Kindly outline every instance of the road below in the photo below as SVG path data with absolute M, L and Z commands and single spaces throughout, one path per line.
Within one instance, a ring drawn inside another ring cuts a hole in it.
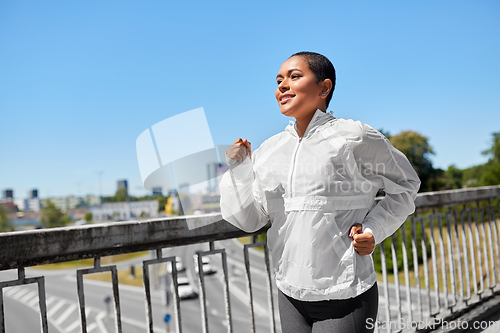
M 45 276 L 47 310 L 49 325 L 49 332 L 72 333 L 81 332 L 81 324 L 76 284 L 76 270 L 52 270 L 26 269 L 26 277 Z M 40 332 L 40 318 L 38 306 L 38 295 L 36 285 L 25 285 L 17 287 L 5 288 L 3 292 L 7 333 Z M 216 242 L 216 248 L 226 247 L 228 258 L 231 308 L 233 331 L 240 333 L 250 333 L 250 319 L 244 269 L 242 246 L 235 240 Z M 112 295 L 111 283 L 84 279 L 85 300 L 87 323 L 87 332 L 114 332 L 114 310 L 106 305 L 105 298 Z M 227 324 L 223 284 L 224 279 L 220 255 L 211 255 L 211 263 L 216 270 L 215 274 L 205 276 L 207 305 L 209 316 L 209 332 L 227 332 Z M 143 288 L 120 285 L 119 290 L 121 309 L 122 327 L 124 333 L 147 332 Z M 270 332 L 269 324 L 267 291 L 265 288 L 263 256 L 258 254 L 252 260 L 252 280 L 254 280 L 254 299 L 256 328 L 257 332 Z M 176 255 L 182 259 L 187 269 L 178 275 L 188 277 L 193 288 L 199 293 L 197 274 L 194 269 L 193 256 L 197 250 L 208 251 L 208 243 L 166 249 L 162 250 L 164 257 Z M 183 332 L 192 333 L 202 333 L 200 299 L 181 300 L 181 315 Z M 155 332 L 166 332 L 166 326 L 162 319 L 168 313 L 174 318 L 173 306 L 166 307 L 162 295 L 164 288 L 152 289 L 153 320 Z M 150 258 L 146 257 L 116 264 L 119 270 L 127 269 L 133 264 L 137 269 L 141 269 L 142 261 Z M 0 272 L 0 281 L 15 280 L 18 272 L 11 270 Z M 171 332 L 175 332 L 175 322 L 171 321 L 170 326 Z

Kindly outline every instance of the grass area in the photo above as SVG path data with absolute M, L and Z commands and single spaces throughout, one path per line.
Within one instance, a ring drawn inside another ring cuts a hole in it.
M 33 268 L 48 270 L 65 269 L 75 269 L 84 267 L 93 266 L 94 264 L 94 259 L 84 259 L 81 260 L 65 262 L 43 265 L 37 266 Z M 124 261 L 143 256 L 148 254 L 148 251 L 144 251 L 140 252 L 130 253 L 111 256 L 101 257 L 101 264 L 104 265 Z
M 237 239 L 244 245 L 253 243 L 253 236 L 244 236 L 246 237 L 241 237 Z M 253 248 L 261 252 L 264 252 L 264 248 L 261 246 L 257 247 L 255 247 Z M 263 235 L 259 235 L 258 238 L 259 236 L 258 240 L 259 242 L 265 240 L 260 237 L 265 235 Z
M 142 266 L 140 266 L 135 268 L 135 278 L 130 275 L 130 269 L 122 270 L 118 271 L 118 279 L 119 283 L 132 286 L 143 287 L 143 273 Z M 111 277 L 111 272 L 106 272 L 102 273 L 89 274 L 85 275 L 84 278 L 94 280 L 106 282 L 111 282 L 112 278 Z

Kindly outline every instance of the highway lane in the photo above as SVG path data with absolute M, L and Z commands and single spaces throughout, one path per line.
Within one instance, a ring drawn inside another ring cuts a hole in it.
M 211 263 L 217 270 L 217 274 L 205 276 L 207 307 L 209 314 L 209 326 L 210 332 L 227 332 L 227 323 L 225 315 L 225 303 L 224 298 L 222 262 L 219 255 L 210 255 Z M 233 329 L 234 332 L 243 333 L 250 332 L 250 313 L 249 315 L 246 287 L 243 290 L 235 289 L 231 283 L 229 287 Z M 186 273 L 199 293 L 197 275 L 194 269 L 194 263 L 193 256 L 197 250 L 208 251 L 208 244 L 199 244 L 186 247 L 178 253 L 179 248 L 172 249 L 173 253 L 181 257 L 187 268 Z M 269 327 L 269 320 L 258 317 L 256 321 L 256 326 L 257 332 L 270 332 Z M 216 242 L 214 247 L 217 249 L 222 247 L 222 243 Z M 232 257 L 236 251 L 228 252 L 228 257 Z M 201 308 L 200 306 L 198 316 L 201 322 Z M 231 270 L 229 270 L 229 277 L 231 281 L 232 275 Z

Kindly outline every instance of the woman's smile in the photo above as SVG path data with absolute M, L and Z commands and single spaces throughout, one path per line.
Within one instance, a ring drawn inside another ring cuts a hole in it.
M 295 95 L 291 93 L 284 93 L 279 95 L 279 102 L 281 105 L 285 104 L 291 99 L 295 97 Z

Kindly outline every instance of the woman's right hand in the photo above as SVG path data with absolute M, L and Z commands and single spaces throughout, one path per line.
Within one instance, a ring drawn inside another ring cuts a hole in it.
M 239 164 L 243 162 L 247 154 L 248 154 L 251 159 L 251 144 L 247 139 L 243 139 L 239 138 L 240 139 L 236 140 L 230 148 L 226 150 L 226 155 L 228 159 L 237 161 L 238 163 Z

